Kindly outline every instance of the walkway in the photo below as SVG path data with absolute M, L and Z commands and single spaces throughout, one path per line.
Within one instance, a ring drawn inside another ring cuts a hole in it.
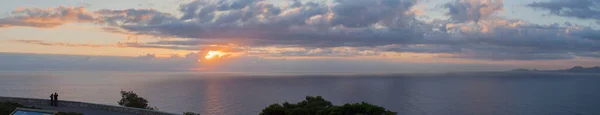
M 82 113 L 85 115 L 134 115 L 132 114 L 128 114 L 124 113 L 116 112 L 107 111 L 94 109 L 80 108 L 72 108 L 62 107 L 44 106 L 36 106 L 34 107 L 40 108 L 44 110 L 52 110 L 62 112 L 73 112 Z
M 69 101 L 59 100 L 59 107 L 54 107 L 50 106 L 50 100 L 44 99 L 23 98 L 15 97 L 4 97 L 0 96 L 0 102 L 15 102 L 27 106 L 31 106 L 45 110 L 52 110 L 62 112 L 73 112 L 82 113 L 86 115 L 173 115 L 175 114 L 158 111 L 144 109 L 124 107 L 119 106 L 107 105 L 89 103 L 83 102 Z

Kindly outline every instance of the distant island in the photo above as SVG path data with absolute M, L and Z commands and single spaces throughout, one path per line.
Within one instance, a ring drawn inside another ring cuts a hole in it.
M 516 69 L 511 70 L 511 71 L 520 72 L 558 72 L 575 73 L 600 73 L 600 66 L 586 68 L 581 66 L 576 66 L 568 69 L 554 70 L 544 70 L 530 69 L 526 69 L 522 68 Z

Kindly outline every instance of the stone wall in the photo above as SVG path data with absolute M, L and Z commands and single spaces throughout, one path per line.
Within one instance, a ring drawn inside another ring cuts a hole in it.
M 135 108 L 123 107 L 119 106 L 105 105 L 89 103 L 82 102 L 68 101 L 60 101 L 59 99 L 59 107 L 72 108 L 81 108 L 92 109 L 108 111 L 115 112 L 131 114 L 140 115 L 175 115 L 171 113 L 162 112 L 158 111 L 150 110 Z M 50 100 L 44 99 L 21 98 L 13 97 L 4 97 L 0 96 L 0 102 L 13 102 L 28 106 L 49 106 L 50 104 Z

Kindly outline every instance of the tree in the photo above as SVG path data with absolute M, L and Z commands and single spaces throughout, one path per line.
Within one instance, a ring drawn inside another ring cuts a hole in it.
M 287 102 L 281 104 L 274 104 L 270 105 L 261 111 L 260 115 L 394 115 L 398 113 L 390 111 L 382 107 L 374 105 L 369 104 L 364 102 L 360 103 L 347 104 L 340 106 L 332 105 L 332 103 L 324 99 L 320 96 L 315 97 L 307 96 L 306 100 L 299 102 L 295 104 L 291 104 Z
M 156 108 L 154 107 L 150 107 L 147 100 L 144 98 L 140 97 L 135 93 L 132 91 L 120 91 L 122 98 L 118 103 L 119 105 L 127 107 L 141 108 L 143 109 L 156 110 Z

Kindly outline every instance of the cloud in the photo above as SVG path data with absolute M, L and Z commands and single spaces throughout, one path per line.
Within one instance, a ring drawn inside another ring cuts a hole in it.
M 494 15 L 504 9 L 503 0 L 459 0 L 444 4 L 441 8 L 448 10 L 449 19 L 436 19 L 432 21 L 424 21 L 415 19 L 415 15 L 411 9 L 418 2 L 414 0 L 378 0 L 372 1 L 336 0 L 329 4 L 310 2 L 291 1 L 288 5 L 277 5 L 261 0 L 217 0 L 213 1 L 198 0 L 183 4 L 179 8 L 181 16 L 174 15 L 150 9 L 130 9 L 118 10 L 104 9 L 92 12 L 81 12 L 81 14 L 90 14 L 92 18 L 73 18 L 71 22 L 87 22 L 105 26 L 104 31 L 133 35 L 142 35 L 179 38 L 176 40 L 162 39 L 158 41 L 139 43 L 117 43 L 122 47 L 155 48 L 183 50 L 229 50 L 233 52 L 245 52 L 252 55 L 273 56 L 279 57 L 288 56 L 328 56 L 333 57 L 362 56 L 379 56 L 385 52 L 410 53 L 451 54 L 439 58 L 461 58 L 487 60 L 557 60 L 574 59 L 580 57 L 594 57 L 600 50 L 599 30 L 583 26 L 571 24 L 560 25 L 556 24 L 545 25 L 533 24 L 518 20 L 510 20 Z M 555 1 L 533 3 L 532 7 L 542 7 L 554 10 L 560 10 L 560 15 L 565 15 L 564 8 L 575 8 L 572 12 L 587 11 L 585 8 L 578 10 L 574 6 L 580 6 L 586 0 L 579 0 L 567 6 L 563 6 Z M 25 15 L 4 18 L 0 20 L 17 19 L 25 19 L 20 17 L 32 17 L 41 18 L 58 16 L 46 15 L 35 16 Z M 596 10 L 590 6 L 589 10 Z
M 195 58 L 153 58 L 122 57 L 114 56 L 92 56 L 70 55 L 44 54 L 33 54 L 11 53 L 0 53 L 0 60 L 4 60 L 0 64 L 0 70 L 36 71 L 54 71 L 73 70 L 77 71 L 82 70 L 107 71 L 182 71 L 189 70 L 189 68 L 194 68 L 198 65 L 194 63 Z
M 233 1 L 214 2 L 196 1 L 182 6 L 181 10 L 184 15 L 177 20 L 171 20 L 164 23 L 147 23 L 135 25 L 124 25 L 120 28 L 133 32 L 144 34 L 160 36 L 170 36 L 182 38 L 187 38 L 207 40 L 217 40 L 231 42 L 239 42 L 249 46 L 270 46 L 274 45 L 312 47 L 370 46 L 384 45 L 394 43 L 399 43 L 403 41 L 420 37 L 419 30 L 411 30 L 409 23 L 413 19 L 411 15 L 405 15 L 403 12 L 408 10 L 414 4 L 412 0 L 381 0 L 377 2 L 363 2 L 359 3 L 342 0 L 336 1 L 337 5 L 333 6 L 310 2 L 302 3 L 294 3 L 293 7 L 280 7 L 265 2 L 255 1 L 248 1 L 240 3 Z
M 587 57 L 591 57 L 600 58 L 600 52 L 587 52 L 585 53 L 581 53 L 577 55 L 582 55 Z
M 312 48 L 292 47 L 260 47 L 248 49 L 247 54 L 251 55 L 255 55 L 273 57 L 296 57 L 294 56 L 305 57 L 317 56 L 324 57 L 347 57 L 368 56 L 374 56 L 381 55 L 376 50 L 378 49 L 372 48 L 368 48 L 364 47 L 360 48 L 354 47 L 345 47 L 323 48 Z
M 552 14 L 560 16 L 570 17 L 582 19 L 592 19 L 599 20 L 600 18 L 600 0 L 550 0 L 552 1 L 540 2 L 535 2 L 527 5 L 530 7 L 537 8 L 550 11 L 550 14 Z
M 302 3 L 296 2 L 290 7 L 283 7 L 256 0 L 225 0 L 220 2 L 202 1 L 196 1 L 182 5 L 181 10 L 184 15 L 179 17 L 149 9 L 138 9 L 112 10 L 104 9 L 93 12 L 94 18 L 89 19 L 95 23 L 107 25 L 120 28 L 126 31 L 114 31 L 117 29 L 106 29 L 110 32 L 129 33 L 140 35 L 162 36 L 231 42 L 237 42 L 249 46 L 271 46 L 275 45 L 288 46 L 315 47 L 376 46 L 402 42 L 411 39 L 415 39 L 421 36 L 420 30 L 413 30 L 409 26 L 410 21 L 414 20 L 411 15 L 403 14 L 415 4 L 413 0 L 380 0 L 376 2 L 365 2 L 360 4 L 343 0 L 336 1 L 337 5 L 332 6 L 311 2 Z M 351 16 L 350 10 L 357 11 Z M 52 25 L 57 26 L 64 23 Z M 4 18 L 11 19 L 16 17 Z
M 537 59 L 541 60 L 554 59 L 572 59 L 578 56 L 584 56 L 579 54 L 583 53 L 600 51 L 600 42 L 594 36 L 600 31 L 585 27 L 575 26 L 563 27 L 556 25 L 541 25 L 520 23 L 519 21 L 496 20 L 491 22 L 487 21 L 480 22 L 483 24 L 491 24 L 489 25 L 477 25 L 473 27 L 466 25 L 454 27 L 449 29 L 450 34 L 446 36 L 443 34 L 439 37 L 449 37 L 451 41 L 437 41 L 447 45 L 452 46 L 452 49 L 462 49 L 456 55 L 461 58 L 467 58 L 471 57 L 477 59 L 504 60 L 533 60 Z
M 166 23 L 172 21 L 177 20 L 175 17 L 170 14 L 166 13 L 164 13 L 151 9 L 135 9 L 115 10 L 103 9 L 101 10 L 95 11 L 94 14 L 98 15 L 97 21 L 98 19 L 100 23 L 104 23 L 112 26 L 135 25 L 152 25 Z
M 478 22 L 478 21 L 489 17 L 496 13 L 504 10 L 503 7 L 503 0 L 456 0 L 455 2 L 451 2 L 444 5 L 441 7 L 449 9 L 449 11 L 446 15 L 450 16 L 450 19 L 455 22 L 466 22 L 471 21 Z
M 83 7 L 69 7 L 59 6 L 61 7 L 44 9 L 38 8 L 21 8 L 14 11 L 7 17 L 0 19 L 0 27 L 9 27 L 18 26 L 33 27 L 48 28 L 55 27 L 70 23 L 91 23 L 115 26 L 126 25 L 144 25 L 164 23 L 165 22 L 175 20 L 174 17 L 169 14 L 150 9 L 134 9 L 116 10 L 102 9 L 97 11 L 89 12 Z
M 180 50 L 197 51 L 201 48 L 198 47 L 190 46 L 186 46 L 168 45 L 155 45 L 149 44 L 131 43 L 118 43 L 117 47 L 124 47 L 141 48 L 148 48 L 163 49 Z
M 591 57 L 586 54 L 600 51 L 600 42 L 597 38 L 599 31 L 591 28 L 574 25 L 568 26 L 561 26 L 557 24 L 545 25 L 529 24 L 519 20 L 491 19 L 486 20 L 481 20 L 477 23 L 472 22 L 468 23 L 451 23 L 448 21 L 439 21 L 430 23 L 433 25 L 441 25 L 439 31 L 433 31 L 428 33 L 422 39 L 416 40 L 406 44 L 401 44 L 382 46 L 378 46 L 376 51 L 405 52 L 421 53 L 444 54 L 452 54 L 440 56 L 443 58 L 462 58 L 484 60 L 557 60 L 574 59 L 578 57 Z
M 94 22 L 95 20 L 91 13 L 86 10 L 85 8 L 81 7 L 65 7 L 61 6 L 57 8 L 48 9 L 32 8 L 21 8 L 13 11 L 11 16 L 6 18 L 0 19 L 0 27 L 11 27 L 15 26 L 36 27 L 47 28 L 59 26 L 67 23 L 80 22 L 82 23 L 87 22 Z
M 67 43 L 52 43 L 40 40 L 13 40 L 13 42 L 23 43 L 32 44 L 47 46 L 58 46 L 75 47 L 92 47 L 96 48 L 103 47 L 111 47 L 111 45 L 107 45 L 91 44 L 85 44 Z
M 341 25 L 345 27 L 368 27 L 374 24 L 379 23 L 386 25 L 403 25 L 403 21 L 407 21 L 404 17 L 406 12 L 415 4 L 415 1 L 409 0 L 387 0 L 367 1 L 345 0 L 337 0 L 338 5 L 337 5 L 332 8 L 334 15 L 331 23 L 335 26 L 336 25 Z
M 98 48 L 109 47 L 130 48 L 148 48 L 161 49 L 180 50 L 197 51 L 202 48 L 200 48 L 195 46 L 189 46 L 169 45 L 155 45 L 151 44 L 131 43 L 127 43 L 107 44 L 85 44 L 71 43 L 55 42 L 51 42 L 39 40 L 12 40 L 12 42 L 22 43 L 39 45 L 46 46 L 52 46 L 73 47 L 87 47 Z
M 186 71 L 235 72 L 247 72 L 255 74 L 262 73 L 273 74 L 279 72 L 297 72 L 316 73 L 331 72 L 336 73 L 340 72 L 361 73 L 402 73 L 428 70 L 426 72 L 440 72 L 484 70 L 508 70 L 517 67 L 506 67 L 494 65 L 460 64 L 447 64 L 443 63 L 431 64 L 399 63 L 374 60 L 362 60 L 362 61 L 338 59 L 268 59 L 257 57 L 239 57 L 234 60 L 223 61 L 218 64 L 201 64 L 208 62 L 198 61 L 198 59 L 203 57 L 196 53 L 191 53 L 184 56 L 165 58 L 157 58 L 155 54 L 148 54 L 137 57 L 103 56 L 65 55 L 55 54 L 35 54 L 13 53 L 0 53 L 0 70 L 7 71 L 136 71 L 140 72 L 173 71 Z
M 440 45 L 426 44 L 417 44 L 413 45 L 394 45 L 386 46 L 379 48 L 385 51 L 396 52 L 407 52 L 426 53 L 456 53 L 461 52 L 463 47 L 448 45 L 438 44 Z

